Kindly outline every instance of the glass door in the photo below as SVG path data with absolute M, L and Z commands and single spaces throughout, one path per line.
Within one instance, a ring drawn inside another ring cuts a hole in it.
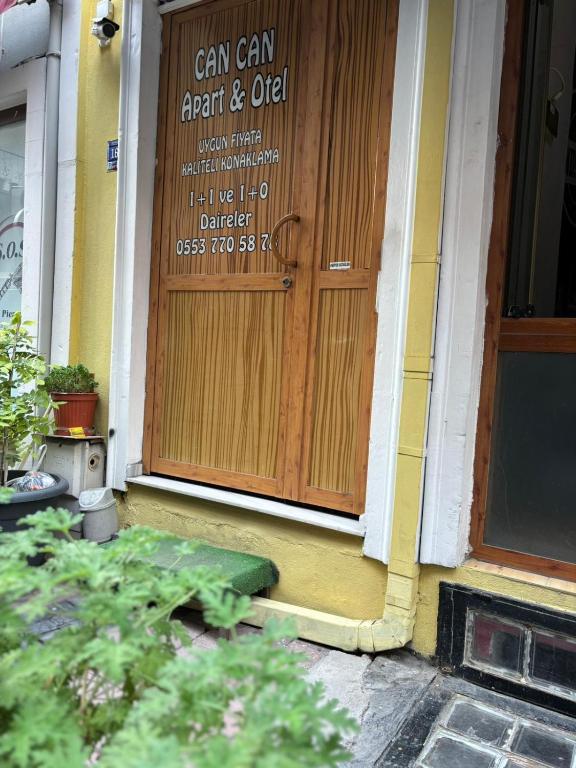
M 510 2 L 501 98 L 500 135 L 495 206 L 488 280 L 489 301 L 483 388 L 478 434 L 473 541 L 476 556 L 561 576 L 576 577 L 576 4 L 571 0 L 532 0 L 528 3 Z
M 25 105 L 0 112 L 0 323 L 8 321 L 16 311 L 20 311 L 22 290 L 23 228 L 24 191 L 25 117 Z

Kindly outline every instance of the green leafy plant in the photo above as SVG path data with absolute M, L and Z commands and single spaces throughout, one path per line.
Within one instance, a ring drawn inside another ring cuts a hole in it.
M 20 313 L 15 313 L 9 323 L 0 325 L 0 486 L 6 486 L 9 467 L 22 460 L 30 450 L 34 450 L 42 441 L 44 435 L 49 433 L 52 422 L 51 408 L 52 403 L 44 385 L 46 366 L 43 356 L 38 353 L 32 336 L 29 330 L 31 323 L 22 321 Z
M 251 612 L 248 598 L 234 595 L 220 572 L 207 568 L 159 570 L 144 561 L 169 536 L 139 526 L 124 530 L 111 548 L 71 539 L 69 530 L 77 519 L 64 510 L 48 510 L 27 518 L 25 530 L 0 536 L 0 764 L 5 768 L 75 768 L 92 764 L 103 768 L 292 768 L 337 766 L 347 757 L 341 741 L 356 728 L 352 720 L 332 702 L 324 701 L 321 686 L 307 683 L 298 657 L 279 643 L 286 629 L 270 624 L 263 633 L 237 636 L 234 626 Z M 222 639 L 214 650 L 194 649 L 183 625 L 170 618 L 174 608 L 194 598 L 203 603 L 205 619 L 213 626 L 231 630 L 232 641 Z M 72 622 L 43 643 L 30 630 L 30 623 L 46 615 L 56 603 Z M 27 558 L 40 550 L 50 557 L 40 569 L 27 566 Z M 182 543 L 174 560 L 192 551 L 193 544 Z
M 14 492 L 12 488 L 0 487 L 0 504 L 5 504 L 9 502 Z
M 86 366 L 82 364 L 77 365 L 59 366 L 53 366 L 46 378 L 45 384 L 48 392 L 65 393 L 90 393 L 94 392 L 99 383 L 95 381 L 94 374 L 90 372 Z

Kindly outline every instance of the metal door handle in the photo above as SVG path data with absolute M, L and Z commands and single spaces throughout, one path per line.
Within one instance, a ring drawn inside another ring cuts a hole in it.
M 272 253 L 279 263 L 285 266 L 296 267 L 297 265 L 297 261 L 284 258 L 279 251 L 277 242 L 279 230 L 287 223 L 291 221 L 297 222 L 301 219 L 297 214 L 289 213 L 281 218 L 273 227 L 270 238 Z

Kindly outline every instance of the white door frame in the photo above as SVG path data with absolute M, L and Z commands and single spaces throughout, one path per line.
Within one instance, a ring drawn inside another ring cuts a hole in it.
M 485 285 L 493 206 L 495 165 L 506 8 L 506 0 L 458 0 L 447 162 L 445 207 L 437 321 L 423 509 L 420 562 L 454 567 L 462 563 L 468 550 L 477 415 L 479 403 L 486 301 Z

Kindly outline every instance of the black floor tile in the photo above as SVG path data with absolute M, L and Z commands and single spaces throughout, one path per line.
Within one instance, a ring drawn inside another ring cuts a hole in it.
M 428 768 L 470 768 L 494 768 L 496 761 L 495 756 L 453 738 L 441 735 L 436 740 L 422 761 L 422 765 Z
M 554 768 L 571 768 L 574 751 L 574 744 L 567 740 L 545 730 L 528 725 L 522 725 L 515 736 L 510 749 L 515 753 L 539 761 Z
M 514 722 L 513 718 L 499 715 L 476 706 L 469 701 L 460 700 L 455 703 L 454 708 L 446 723 L 447 728 L 489 745 L 498 746 L 503 744 L 509 735 Z

